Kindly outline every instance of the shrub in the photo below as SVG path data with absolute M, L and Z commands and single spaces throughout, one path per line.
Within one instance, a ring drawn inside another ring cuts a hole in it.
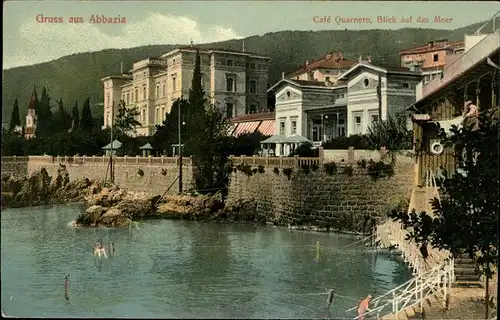
M 164 176 L 168 175 L 167 174 L 167 169 L 163 168 L 161 170 L 161 174 Z
M 328 141 L 323 144 L 323 148 L 326 150 L 330 149 L 343 150 L 350 148 L 348 147 L 353 147 L 356 149 L 370 149 L 370 141 L 366 135 L 352 135 L 348 137 L 344 136 L 338 137 L 334 139 Z
M 315 163 L 311 165 L 311 170 L 313 171 L 317 171 L 319 168 L 318 164 Z
M 307 164 L 302 164 L 301 167 L 302 171 L 306 174 L 308 174 L 310 171 L 310 166 Z
M 343 173 L 348 175 L 352 175 L 352 174 L 354 170 L 352 167 L 353 166 L 348 165 L 350 166 L 345 166 L 343 169 Z
M 236 167 L 237 169 L 237 170 L 243 173 L 247 176 L 249 177 L 252 176 L 253 172 L 252 167 L 250 165 L 244 164 L 240 164 Z
M 285 168 L 283 169 L 283 173 L 286 177 L 287 176 L 288 179 L 290 179 L 292 174 L 293 170 L 292 168 Z
M 332 175 L 336 173 L 337 171 L 337 166 L 335 162 L 328 162 L 324 164 L 324 168 L 325 172 L 329 175 Z
M 364 159 L 360 160 L 357 163 L 358 167 L 360 167 L 364 169 L 365 169 L 367 165 L 367 161 Z
M 367 169 L 368 173 L 374 181 L 375 180 L 385 177 L 389 177 L 393 175 L 394 173 L 393 165 L 389 164 L 385 164 L 382 160 L 378 162 L 370 161 Z
M 259 165 L 258 168 L 258 172 L 261 173 L 265 173 L 265 167 L 263 165 Z
M 144 171 L 142 169 L 138 169 L 137 172 L 138 175 L 142 177 L 144 176 Z
M 276 166 L 273 170 L 273 172 L 277 175 L 279 175 L 279 168 L 277 167 Z

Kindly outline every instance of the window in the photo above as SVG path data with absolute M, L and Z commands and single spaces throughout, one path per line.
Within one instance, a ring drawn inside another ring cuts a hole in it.
M 257 112 L 257 105 L 253 104 L 250 106 L 250 113 L 252 114 Z
M 370 83 L 369 79 L 364 79 L 363 83 L 364 85 L 364 87 L 368 87 Z
M 161 111 L 161 121 L 164 121 L 165 119 L 165 114 L 166 116 L 165 109 L 166 108 L 162 108 Z
M 328 82 L 330 82 L 330 77 L 326 76 L 328 77 L 325 77 L 325 81 Z
M 166 87 L 164 83 L 162 86 L 162 97 L 165 97 L 166 91 Z
M 142 111 L 142 124 L 144 125 L 146 122 L 146 111 L 144 108 Z
M 146 88 L 147 87 L 143 87 L 143 100 L 146 100 L 147 99 Z
M 291 132 L 292 134 L 296 134 L 297 132 L 297 121 L 292 121 L 291 124 Z
M 156 111 L 155 116 L 155 122 L 157 125 L 160 121 L 159 112 L 159 108 L 156 108 L 155 113 Z
M 280 135 L 284 136 L 285 134 L 285 122 L 280 122 Z
M 135 92 L 135 102 L 139 101 L 138 100 L 138 90 L 136 87 Z
M 403 83 L 402 86 L 402 88 L 409 89 L 409 83 Z
M 255 63 L 251 63 L 250 65 L 250 69 L 256 69 L 256 64 Z
M 436 62 L 437 62 L 439 57 L 438 54 L 434 54 L 433 57 L 433 61 Z
M 110 117 L 109 112 L 106 116 L 106 125 L 109 126 L 111 125 L 110 121 Z M 29 126 L 29 123 L 28 124 Z
M 235 80 L 233 76 L 227 76 L 226 79 L 226 91 L 228 92 L 232 92 L 236 91 L 235 88 Z
M 176 90 L 176 74 L 172 75 L 172 91 L 175 92 Z
M 109 92 L 106 96 L 106 101 L 105 101 L 107 106 L 111 105 L 110 104 L 110 97 Z
M 176 61 L 174 58 L 172 61 L 172 62 L 173 67 L 176 63 Z
M 379 120 L 379 116 L 377 115 L 372 115 L 371 118 L 371 122 L 374 123 L 378 122 Z
M 233 66 L 233 60 L 227 60 L 227 66 Z
M 226 103 L 226 117 L 230 118 L 233 117 L 233 104 L 231 103 Z
M 256 94 L 256 90 L 257 84 L 255 80 L 251 80 L 249 84 L 249 89 L 250 93 L 254 94 L 255 92 Z
M 156 88 L 156 96 L 157 100 L 159 98 L 160 88 L 159 90 L 159 85 L 157 85 Z
M 130 103 L 130 99 L 128 98 L 130 98 L 129 93 L 127 93 L 126 98 L 127 105 L 131 104 Z
M 331 72 L 329 70 L 325 70 L 325 73 L 328 74 Z
M 361 117 L 360 116 L 356 116 L 355 119 L 355 121 L 356 125 L 360 125 L 361 123 Z

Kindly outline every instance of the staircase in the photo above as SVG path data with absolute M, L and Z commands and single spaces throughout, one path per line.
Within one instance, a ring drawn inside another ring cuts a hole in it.
M 475 270 L 475 264 L 474 260 L 469 257 L 469 256 L 465 254 L 455 258 L 455 277 L 456 281 L 453 284 L 453 286 L 460 287 L 466 286 L 467 287 L 471 286 L 484 287 L 484 283 L 481 279 L 481 275 Z

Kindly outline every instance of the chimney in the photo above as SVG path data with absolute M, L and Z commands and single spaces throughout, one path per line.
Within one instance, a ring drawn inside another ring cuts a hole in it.
M 344 59 L 343 54 L 341 50 L 338 50 L 337 53 L 338 61 L 339 61 Z
M 372 61 L 371 56 L 368 56 L 367 59 L 367 60 L 370 64 Z
M 305 63 L 306 66 L 309 65 L 309 60 L 306 60 Z
M 285 73 L 283 71 L 282 73 L 282 79 L 286 78 L 285 77 Z
M 123 74 L 123 62 L 121 62 L 121 67 L 120 65 L 121 69 L 119 70 L 121 70 L 121 74 Z
M 434 46 L 434 41 L 429 41 L 428 44 L 431 48 L 432 47 Z
M 358 62 L 362 62 L 362 55 L 360 55 L 358 59 Z

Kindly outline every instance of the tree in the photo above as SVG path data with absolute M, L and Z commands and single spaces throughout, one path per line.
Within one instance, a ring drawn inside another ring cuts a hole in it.
M 72 117 L 71 115 L 72 121 L 72 129 L 76 129 L 79 128 L 80 120 L 79 113 L 78 102 L 76 101 L 74 106 L 72 110 Z
M 9 130 L 10 132 L 14 132 L 16 128 L 16 127 L 21 126 L 21 123 L 19 111 L 18 99 L 16 98 L 12 112 L 10 120 Z
M 69 115 L 67 113 L 64 108 L 64 104 L 61 98 L 58 102 L 57 100 L 58 105 L 58 109 L 56 114 L 55 121 L 57 125 L 56 127 L 58 132 L 67 132 L 67 131 L 71 126 L 71 119 Z
M 84 103 L 82 109 L 81 117 L 80 122 L 80 128 L 83 130 L 89 130 L 93 129 L 93 121 L 90 108 L 90 98 L 87 98 Z
M 178 143 L 178 116 L 180 111 L 185 110 L 189 107 L 189 102 L 184 99 L 177 99 L 172 105 L 170 112 L 165 115 L 165 119 L 162 123 L 162 125 L 157 125 L 156 130 L 153 136 L 153 144 L 159 152 L 166 152 L 170 155 L 171 146 Z M 183 140 L 187 139 L 186 134 L 186 128 L 184 124 L 181 132 Z M 189 154 L 189 150 L 183 149 L 185 155 Z M 183 121 L 181 121 L 182 126 Z
M 54 118 L 51 110 L 50 103 L 50 98 L 45 87 L 44 87 L 42 91 L 42 95 L 39 102 L 38 107 L 36 108 L 37 120 L 36 136 L 47 136 L 54 133 Z
M 182 121 L 186 123 L 186 133 L 190 135 L 199 130 L 202 124 L 198 122 L 204 117 L 199 117 L 199 115 L 203 114 L 206 104 L 206 100 L 204 96 L 204 91 L 202 85 L 201 66 L 201 62 L 199 50 L 196 50 L 195 63 L 192 80 L 191 88 L 189 91 L 189 106 L 186 108 L 181 108 L 181 113 Z
M 452 145 L 456 149 L 458 170 L 450 179 L 446 179 L 442 185 L 442 201 L 433 200 L 433 213 L 429 214 L 424 212 L 420 213 L 394 212 L 390 215 L 396 220 L 400 220 L 405 228 L 410 228 L 410 238 L 421 244 L 425 247 L 429 244 L 436 248 L 448 250 L 456 256 L 466 253 L 476 259 L 477 267 L 489 280 L 493 275 L 492 265 L 496 263 L 498 252 L 498 235 L 499 189 L 499 125 L 499 110 L 497 106 L 479 116 L 479 130 L 473 130 L 470 126 L 459 129 L 455 126 L 451 130 L 451 137 L 447 137 L 442 129 L 441 136 L 447 145 Z M 488 314 L 488 293 L 485 294 L 486 312 Z
M 141 124 L 137 119 L 140 113 L 136 107 L 127 108 L 125 105 L 125 101 L 119 101 L 118 110 L 118 114 L 115 121 L 114 126 L 113 126 L 116 130 L 118 134 L 126 135 L 127 134 L 136 132 L 135 128 Z
M 371 127 L 370 125 L 367 136 L 370 146 L 379 151 L 381 147 L 385 147 L 388 151 L 387 155 L 392 163 L 396 162 L 397 153 L 404 150 L 412 149 L 412 131 L 407 128 L 407 116 L 402 112 L 398 112 L 394 116 L 388 115 L 387 120 L 375 122 Z

